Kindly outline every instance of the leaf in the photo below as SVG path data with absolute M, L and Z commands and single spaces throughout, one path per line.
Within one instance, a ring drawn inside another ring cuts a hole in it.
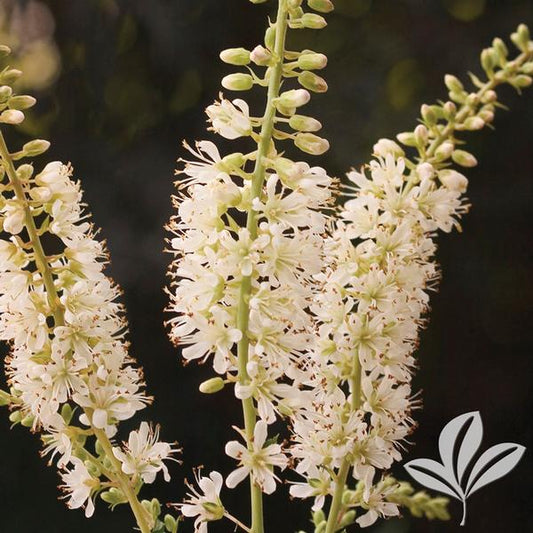
M 469 461 L 479 446 L 479 441 L 472 454 L 469 458 L 468 453 L 473 449 L 477 441 L 478 432 L 475 429 L 471 436 L 472 442 L 464 444 L 464 440 L 469 435 L 470 431 L 466 432 L 465 436 L 461 442 L 457 442 L 459 435 L 466 424 L 470 424 L 470 427 L 476 420 L 476 426 L 481 428 L 480 432 L 482 437 L 482 424 L 479 412 L 477 411 L 463 414 L 451 420 L 442 430 L 439 437 L 439 451 L 442 462 L 447 471 L 446 480 L 456 479 L 457 486 L 460 480 L 460 476 L 456 476 L 457 469 L 453 461 L 455 445 L 459 444 L 463 450 L 462 463 L 467 459 Z
M 461 500 L 462 496 L 460 488 L 458 488 L 453 476 L 450 480 L 447 476 L 448 472 L 444 466 L 438 462 L 430 459 L 421 458 L 413 460 L 405 464 L 404 468 L 408 471 L 409 475 L 421 484 L 428 488 L 435 490 L 457 499 Z
M 525 447 L 514 443 L 501 443 L 490 448 L 483 453 L 476 463 L 470 475 L 466 488 L 466 493 L 467 497 L 484 486 L 502 477 L 511 471 L 517 464 L 525 451 Z M 481 476 L 477 476 L 487 467 L 486 471 Z M 503 455 L 503 457 L 497 458 Z

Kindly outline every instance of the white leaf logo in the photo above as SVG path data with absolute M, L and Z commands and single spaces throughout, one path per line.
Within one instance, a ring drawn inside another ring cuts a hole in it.
M 475 411 L 458 416 L 449 422 L 443 429 L 439 437 L 439 450 L 441 463 L 431 459 L 422 458 L 413 460 L 403 465 L 412 478 L 424 486 L 457 499 L 463 503 L 463 514 L 460 526 L 465 525 L 466 515 L 466 501 L 469 496 L 484 486 L 502 477 L 511 471 L 517 464 L 525 451 L 525 447 L 514 443 L 503 443 L 495 445 L 484 452 L 471 467 L 471 463 L 480 447 L 483 435 L 482 421 L 479 412 Z

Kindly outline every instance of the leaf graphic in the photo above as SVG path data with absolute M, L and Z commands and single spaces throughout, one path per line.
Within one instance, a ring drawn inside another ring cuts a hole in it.
M 467 429 L 462 442 L 461 442 L 457 460 L 457 471 L 456 469 L 458 483 L 462 485 L 462 480 L 465 470 L 479 448 L 481 444 L 483 435 L 483 427 L 480 413 L 475 411 L 470 424 Z
M 490 448 L 482 454 L 476 463 L 470 475 L 466 489 L 466 495 L 467 497 L 484 486 L 502 477 L 511 471 L 517 464 L 525 451 L 525 447 L 514 443 L 501 443 Z
M 457 499 L 462 500 L 462 491 L 456 485 L 455 478 L 447 479 L 447 469 L 438 462 L 431 459 L 420 458 L 410 461 L 403 466 L 413 478 L 421 484 L 428 488 L 435 490 Z
M 474 411 L 460 415 L 449 422 L 442 430 L 439 437 L 439 451 L 442 462 L 447 472 L 446 476 L 447 480 L 455 479 L 458 487 L 461 476 L 468 463 L 480 445 L 482 434 L 482 424 L 480 415 L 478 411 Z M 457 445 L 460 445 L 460 450 L 457 468 L 453 460 L 454 454 L 454 450 Z M 468 428 L 462 442 L 457 442 L 460 434 L 463 429 L 468 423 Z M 458 474 L 458 464 L 461 464 L 461 474 Z

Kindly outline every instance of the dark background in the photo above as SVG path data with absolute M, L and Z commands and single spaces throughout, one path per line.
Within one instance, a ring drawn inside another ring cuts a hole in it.
M 8 137 L 12 147 L 32 134 L 54 141 L 48 157 L 72 162 L 85 190 L 85 196 L 112 254 L 111 274 L 123 288 L 131 330 L 132 352 L 145 370 L 149 392 L 156 396 L 155 404 L 141 415 L 162 424 L 162 437 L 184 445 L 183 466 L 171 465 L 172 483 L 146 487 L 143 496 L 178 502 L 184 495 L 183 476 L 191 478 L 191 467 L 201 464 L 227 474 L 234 467 L 222 452 L 232 424 L 240 424 L 240 406 L 229 392 L 206 398 L 196 391 L 199 383 L 212 375 L 208 367 L 183 367 L 163 328 L 165 271 L 170 258 L 163 250 L 176 159 L 184 154 L 180 141 L 206 138 L 204 108 L 218 95 L 220 78 L 231 70 L 218 61 L 219 50 L 233 46 L 254 47 L 262 38 L 266 17 L 273 3 L 255 6 L 245 0 L 60 0 L 37 2 L 0 0 L 0 38 L 18 48 L 18 60 L 30 78 L 29 89 L 40 101 L 25 126 L 25 135 Z M 407 458 L 437 457 L 437 438 L 442 426 L 457 414 L 479 409 L 485 426 L 484 448 L 506 440 L 531 446 L 531 347 L 533 283 L 530 240 L 533 199 L 533 90 L 520 97 L 507 87 L 500 94 L 512 111 L 498 113 L 495 130 L 472 135 L 469 145 L 481 164 L 469 172 L 472 210 L 464 219 L 463 233 L 440 236 L 438 257 L 444 274 L 439 293 L 432 295 L 433 310 L 418 353 L 421 367 L 414 386 L 423 390 L 424 409 L 415 413 L 420 425 Z M 469 70 L 478 71 L 479 52 L 495 36 L 507 37 L 520 22 L 532 23 L 533 3 L 527 0 L 339 0 L 327 30 L 298 34 L 300 45 L 327 53 L 331 62 L 326 73 L 331 91 L 314 99 L 308 110 L 323 121 L 325 134 L 332 142 L 332 150 L 318 161 L 333 175 L 342 176 L 349 167 L 367 162 L 374 141 L 414 127 L 420 104 L 446 97 L 441 78 L 448 71 L 462 76 Z M 99 501 L 94 519 L 87 520 L 81 511 L 68 511 L 58 497 L 56 471 L 39 458 L 39 439 L 18 426 L 10 431 L 6 410 L 0 418 L 0 532 L 45 533 L 131 531 L 131 519 L 125 506 L 112 513 Z M 459 528 L 460 504 L 451 503 L 452 522 L 441 524 L 410 518 L 379 523 L 371 531 L 386 533 L 467 531 L 472 532 L 526 531 L 531 521 L 531 453 L 529 449 L 511 474 L 473 495 L 466 527 Z M 289 504 L 284 486 L 265 501 L 268 533 L 309 529 L 307 503 Z M 247 521 L 247 491 L 244 483 L 235 491 L 223 491 L 228 510 Z M 210 532 L 232 531 L 228 522 L 210 525 Z M 192 531 L 192 521 L 179 530 Z M 407 477 L 399 466 L 397 476 Z

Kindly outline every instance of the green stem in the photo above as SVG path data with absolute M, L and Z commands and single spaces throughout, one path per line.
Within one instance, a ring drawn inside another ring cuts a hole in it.
M 265 111 L 263 116 L 255 166 L 252 177 L 251 192 L 251 199 L 260 197 L 265 179 L 266 167 L 264 159 L 268 156 L 272 141 L 276 110 L 273 100 L 279 96 L 281 83 L 288 15 L 287 0 L 279 0 L 275 29 L 275 41 L 273 56 L 275 63 L 271 68 Z M 252 284 L 251 276 L 243 276 L 240 287 L 237 316 L 237 326 L 243 335 L 238 345 L 238 378 L 240 383 L 246 384 L 249 379 L 247 371 L 249 344 L 248 330 L 249 320 L 249 302 Z M 262 494 L 261 490 L 250 475 L 251 506 L 252 524 L 251 533 L 264 533 L 263 517 Z M 257 418 L 253 397 L 242 400 L 246 438 L 249 449 L 252 447 L 253 435 Z M 254 210 L 250 209 L 247 214 L 247 227 L 252 241 L 257 237 L 258 227 L 257 215 Z
M 54 279 L 41 242 L 23 185 L 18 176 L 2 132 L 0 130 L 0 156 L 16 197 L 24 209 L 25 226 L 34 252 L 34 259 L 43 280 L 47 295 L 48 302 L 54 318 L 54 322 L 57 327 L 65 324 L 64 315 L 64 310 L 61 303 L 54 283 Z M 150 533 L 151 529 L 148 524 L 146 512 L 140 503 L 130 484 L 129 477 L 122 473 L 120 462 L 113 456 L 111 443 L 103 431 L 93 427 L 94 434 L 98 439 L 106 452 L 106 455 L 116 469 L 115 476 L 129 502 L 138 525 L 142 533 Z
M 335 487 L 332 502 L 329 510 L 325 533 L 336 533 L 342 508 L 342 499 L 351 464 L 346 456 L 336 476 Z M 349 383 L 351 395 L 351 408 L 353 412 L 357 411 L 361 404 L 361 376 L 362 372 L 358 354 L 356 352 L 354 363 L 354 371 Z

